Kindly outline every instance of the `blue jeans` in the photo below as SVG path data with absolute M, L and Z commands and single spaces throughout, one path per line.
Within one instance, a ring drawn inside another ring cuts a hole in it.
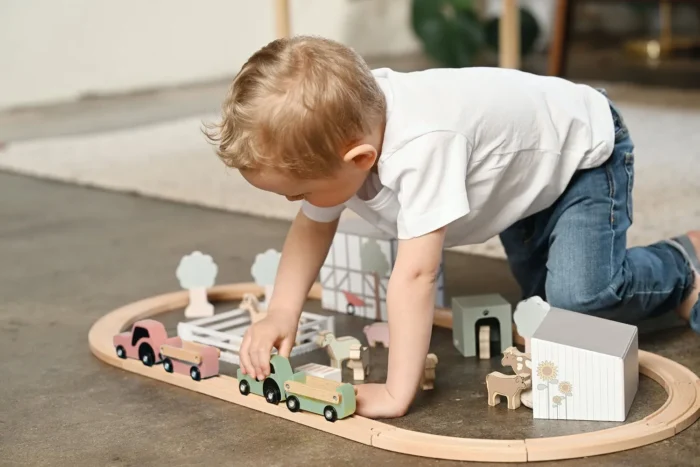
M 500 235 L 512 271 L 522 290 L 523 298 L 539 295 L 554 307 L 590 314 L 631 324 L 666 313 L 676 308 L 689 294 L 694 278 L 692 269 L 681 253 L 667 243 L 661 242 L 644 247 L 627 248 L 627 231 L 633 220 L 634 146 L 624 121 L 612 102 L 611 107 L 615 128 L 615 144 L 611 157 L 600 167 L 577 171 L 565 191 L 551 207 L 517 222 Z

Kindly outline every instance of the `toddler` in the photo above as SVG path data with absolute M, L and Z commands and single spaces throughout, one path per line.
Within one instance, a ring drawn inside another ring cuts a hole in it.
M 268 375 L 271 348 L 287 357 L 292 349 L 302 307 L 329 249 L 342 211 L 347 208 L 398 239 L 398 253 L 386 293 L 391 344 L 386 383 L 357 385 L 357 414 L 374 418 L 403 416 L 411 405 L 421 377 L 431 337 L 436 276 L 444 247 L 480 243 L 499 234 L 513 272 L 525 298 L 538 295 L 557 307 L 633 323 L 674 310 L 700 333 L 698 261 L 700 230 L 642 248 L 626 248 L 626 233 L 632 222 L 633 145 L 623 119 L 602 91 L 560 79 L 500 68 L 435 69 L 404 74 L 386 68 L 371 70 L 353 50 L 331 40 L 299 36 L 274 41 L 254 54 L 237 75 L 224 102 L 222 121 L 206 131 L 224 164 L 237 169 L 252 186 L 302 203 L 287 236 L 266 318 L 248 328 L 240 350 L 241 370 L 259 380 Z

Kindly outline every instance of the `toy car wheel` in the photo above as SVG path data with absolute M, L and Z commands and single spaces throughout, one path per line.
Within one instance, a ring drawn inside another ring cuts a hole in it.
M 171 360 L 171 359 L 166 357 L 163 361 L 163 367 L 165 370 L 165 371 L 169 373 L 173 373 L 174 370 L 172 361 Z
M 346 310 L 347 314 L 351 315 L 355 315 L 356 311 L 356 309 L 355 305 L 351 304 L 348 304 L 346 308 Z
M 300 403 L 297 397 L 293 396 L 289 396 L 286 400 L 286 404 L 288 409 L 292 412 L 298 412 L 300 409 Z
M 120 345 L 116 347 L 116 353 L 118 357 L 122 359 L 126 359 L 127 357 L 126 352 L 123 346 Z
M 325 406 L 323 414 L 325 419 L 330 422 L 335 422 L 337 419 L 337 413 L 336 411 L 333 407 L 329 406 Z
M 145 366 L 152 366 L 155 362 L 155 354 L 152 349 L 150 345 L 143 343 L 139 348 L 139 358 Z
M 281 393 L 279 388 L 274 380 L 270 379 L 266 379 L 263 384 L 263 391 L 266 401 L 269 403 L 277 405 L 281 399 Z
M 248 382 L 244 380 L 241 380 L 239 384 L 239 390 L 242 395 L 247 396 L 250 392 L 250 386 Z
M 197 367 L 193 366 L 190 370 L 190 374 L 191 378 L 195 381 L 200 381 L 201 379 L 201 375 L 200 371 Z

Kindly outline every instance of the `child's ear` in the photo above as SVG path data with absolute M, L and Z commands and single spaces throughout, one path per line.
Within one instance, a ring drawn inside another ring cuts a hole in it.
M 368 171 L 373 167 L 377 159 L 377 150 L 372 144 L 361 144 L 351 148 L 343 157 L 344 162 L 353 162 L 360 170 Z

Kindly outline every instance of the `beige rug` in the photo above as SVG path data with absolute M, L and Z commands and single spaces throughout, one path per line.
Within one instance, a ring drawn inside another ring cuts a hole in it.
M 135 192 L 144 195 L 273 218 L 291 219 L 298 209 L 298 203 L 291 203 L 278 196 L 260 192 L 248 186 L 236 172 L 226 169 L 217 159 L 200 132 L 202 120 L 214 117 L 203 116 L 125 130 L 80 136 L 21 142 L 0 149 L 0 169 L 120 191 Z M 630 232 L 630 245 L 642 245 L 700 226 L 700 109 L 668 108 L 663 106 L 624 102 L 620 104 L 637 146 L 637 175 L 635 189 L 635 222 Z M 461 247 L 457 250 L 496 257 L 504 257 L 500 242 L 495 238 L 483 244 Z

